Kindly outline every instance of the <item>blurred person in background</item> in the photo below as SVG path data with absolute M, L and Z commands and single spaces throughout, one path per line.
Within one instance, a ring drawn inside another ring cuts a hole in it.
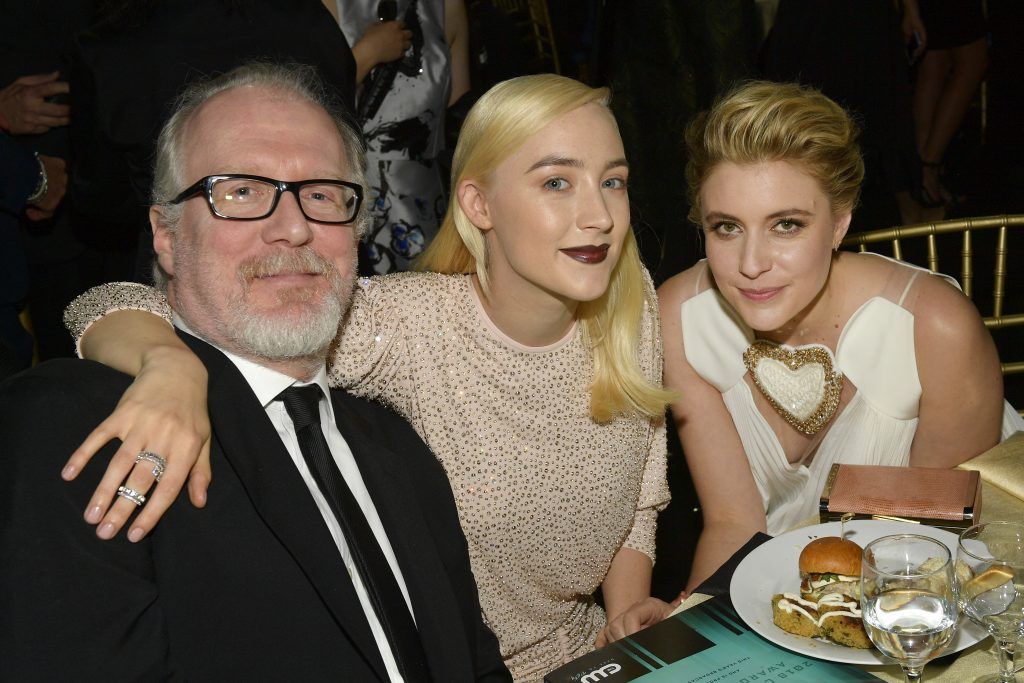
M 65 188 L 62 178 L 71 162 L 68 125 L 73 116 L 70 100 L 69 67 L 75 34 L 89 24 L 94 4 L 93 0 L 63 0 L 57 3 L 24 2 L 20 0 L 0 0 L 0 129 L 12 136 L 23 149 L 39 154 L 52 173 L 55 187 Z M 39 359 L 73 355 L 73 349 L 62 330 L 61 311 L 81 289 L 95 283 L 81 278 L 82 259 L 87 250 L 75 235 L 71 202 L 66 199 L 42 212 L 36 206 L 4 217 L 9 229 L 4 251 L 11 265 L 6 274 L 7 299 L 24 308 L 22 315 L 32 331 Z M 40 174 L 39 165 L 35 163 L 35 174 Z M 55 169 L 59 158 L 61 169 Z
M 911 195 L 920 180 L 920 165 L 914 143 L 909 60 L 920 57 L 927 36 L 918 11 L 917 0 L 904 0 L 901 8 L 889 0 L 781 0 L 763 51 L 765 78 L 781 82 L 796 82 L 814 87 L 853 113 L 862 128 L 861 144 L 865 166 L 865 180 L 859 205 L 855 208 L 851 229 L 855 232 L 914 222 L 920 210 Z M 907 43 L 915 33 L 921 38 L 908 55 Z
M 988 64 L 987 27 L 980 0 L 920 0 L 920 15 L 927 32 L 925 50 L 918 66 L 913 101 L 916 143 L 922 166 L 922 182 L 916 198 L 928 212 L 923 218 L 940 221 L 949 207 L 957 201 L 944 180 L 946 151 L 963 120 L 969 105 L 985 75 Z
M 22 214 L 32 222 L 50 218 L 63 198 L 67 183 L 66 165 L 63 159 L 31 152 L 15 139 L 0 131 L 0 379 L 30 366 L 33 356 L 33 337 L 22 324 L 21 315 L 29 293 L 29 272 L 20 224 Z
M 335 14 L 353 50 L 360 87 L 356 110 L 368 147 L 368 203 L 373 221 L 362 242 L 361 273 L 380 274 L 408 270 L 413 260 L 423 252 L 438 232 L 448 202 L 437 158 L 444 148 L 445 111 L 469 90 L 468 27 L 464 0 L 323 0 L 329 9 Z

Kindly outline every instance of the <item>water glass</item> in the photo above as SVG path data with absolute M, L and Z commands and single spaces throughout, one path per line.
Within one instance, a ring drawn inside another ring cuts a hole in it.
M 954 637 L 958 617 L 957 604 L 953 590 L 953 565 L 950 552 L 946 545 L 929 537 L 911 534 L 900 534 L 876 539 L 865 547 L 862 561 L 861 596 L 863 623 L 869 638 L 880 651 L 898 662 L 908 682 L 919 681 L 925 664 L 944 650 Z
M 970 527 L 960 535 L 955 566 L 955 589 L 960 609 L 972 620 L 988 630 L 998 646 L 999 674 L 981 680 L 987 683 L 1014 682 L 1013 661 L 1016 644 L 1024 637 L 1024 524 L 1005 521 L 995 521 Z

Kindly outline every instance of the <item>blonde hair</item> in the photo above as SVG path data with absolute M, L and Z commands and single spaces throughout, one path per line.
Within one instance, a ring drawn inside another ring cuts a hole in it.
M 657 321 L 657 307 L 653 291 L 641 262 L 632 230 L 626 234 L 620 258 L 613 269 L 608 289 L 597 300 L 579 303 L 576 316 L 581 325 L 585 342 L 593 352 L 594 380 L 590 388 L 590 415 L 596 422 L 608 422 L 618 414 L 635 413 L 651 418 L 661 418 L 672 394 L 646 378 L 638 363 L 638 334 L 645 310 Z M 451 186 L 454 192 L 465 178 L 483 182 L 498 165 L 522 146 L 528 139 L 557 118 L 584 105 L 595 104 L 608 108 L 609 93 L 606 88 L 592 88 L 566 77 L 546 74 L 514 78 L 495 85 L 474 105 L 464 123 L 454 155 Z M 415 265 L 416 269 L 445 273 L 475 273 L 486 297 L 489 293 L 486 246 L 482 232 L 473 225 L 453 195 L 438 235 Z
M 721 163 L 750 164 L 780 160 L 797 164 L 818 181 L 836 213 L 852 211 L 857 203 L 864 174 L 864 167 L 858 143 L 859 129 L 844 109 L 817 90 L 795 84 L 752 81 L 740 85 L 717 101 L 710 110 L 701 114 L 687 127 L 686 139 L 689 155 L 686 172 L 691 209 L 689 219 L 700 225 L 701 210 L 699 190 L 715 166 Z

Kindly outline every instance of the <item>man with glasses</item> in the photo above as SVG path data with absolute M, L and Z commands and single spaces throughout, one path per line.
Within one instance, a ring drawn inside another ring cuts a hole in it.
M 254 63 L 186 91 L 159 137 L 151 219 L 159 273 L 181 338 L 206 367 L 212 433 L 211 456 L 216 494 L 206 509 L 176 504 L 149 536 L 98 542 L 86 524 L 73 524 L 99 480 L 101 465 L 90 466 L 70 485 L 57 476 L 61 461 L 115 406 L 131 378 L 87 361 L 55 361 L 18 376 L 0 387 L 0 495 L 5 511 L 0 553 L 0 680 L 287 680 L 430 681 L 509 680 L 493 636 L 482 621 L 466 548 L 447 480 L 436 460 L 407 424 L 387 410 L 327 387 L 325 359 L 354 286 L 356 243 L 361 226 L 363 152 L 357 133 L 326 103 L 315 80 L 304 70 Z M 136 468 L 118 490 L 119 513 L 145 504 L 149 485 L 163 475 L 166 462 L 158 452 L 133 452 Z

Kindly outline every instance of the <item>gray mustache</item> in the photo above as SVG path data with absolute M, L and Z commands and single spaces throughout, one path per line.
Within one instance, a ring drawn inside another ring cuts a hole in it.
M 238 269 L 238 275 L 244 281 L 255 278 L 286 274 L 309 274 L 331 276 L 335 276 L 337 271 L 333 263 L 324 258 L 308 247 L 303 247 L 297 250 L 279 251 L 269 255 L 253 258 L 242 263 Z

